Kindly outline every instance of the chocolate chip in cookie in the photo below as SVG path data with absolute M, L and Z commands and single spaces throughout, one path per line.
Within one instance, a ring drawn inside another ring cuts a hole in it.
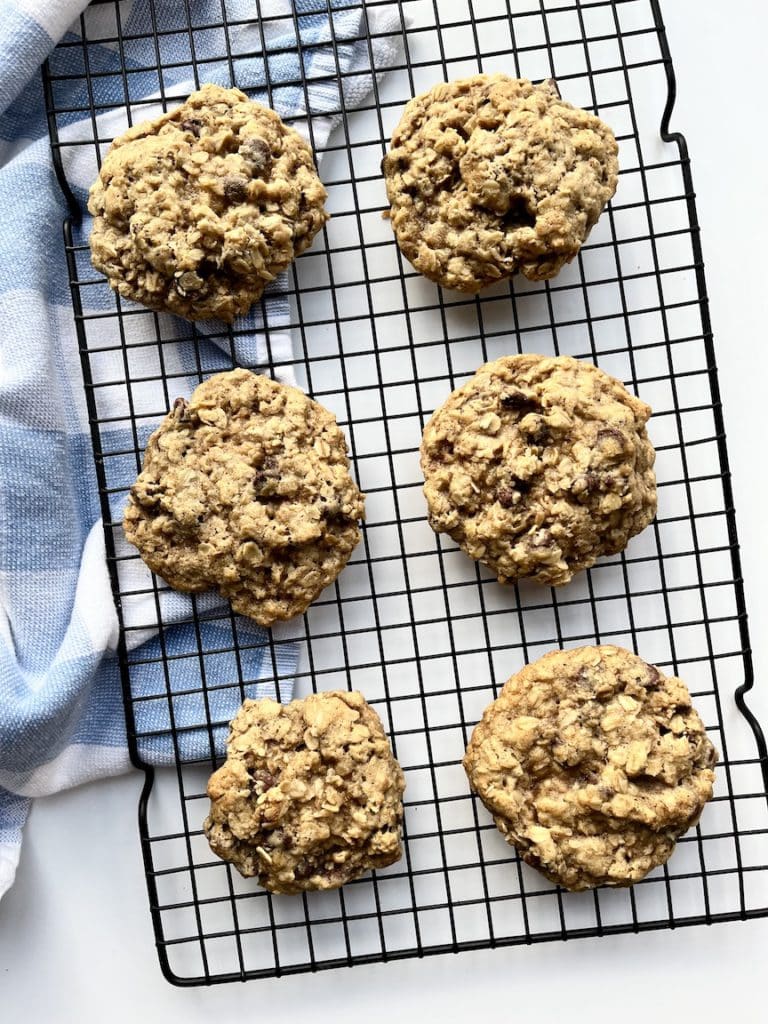
M 237 151 L 243 159 L 248 169 L 254 177 L 267 177 L 272 165 L 272 155 L 270 146 L 263 138 L 251 136 L 243 139 Z

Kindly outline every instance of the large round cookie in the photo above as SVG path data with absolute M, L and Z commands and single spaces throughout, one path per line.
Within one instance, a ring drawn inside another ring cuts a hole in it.
M 682 680 L 664 675 L 632 653 L 612 645 L 553 652 L 527 666 L 509 680 L 473 732 L 464 761 L 471 786 L 494 817 L 497 827 L 527 862 L 567 889 L 580 890 L 600 885 L 621 886 L 633 884 L 670 857 L 677 839 L 695 824 L 712 794 L 716 754 Z
M 400 250 L 421 273 L 445 287 L 472 293 L 518 271 L 533 280 L 551 278 L 573 259 L 616 188 L 618 178 L 617 145 L 611 130 L 597 117 L 562 100 L 552 80 L 537 85 L 500 74 L 481 75 L 438 85 L 407 103 L 383 164 L 392 223 Z
M 403 774 L 393 755 L 378 715 L 357 692 L 323 692 L 283 705 L 269 699 L 246 701 L 231 724 L 226 763 L 213 774 L 207 787 L 212 809 L 203 827 L 214 852 L 237 867 L 244 876 L 258 876 L 261 884 L 274 893 L 287 893 L 336 888 L 369 870 L 391 864 L 401 856 L 402 795 L 405 787 Z
M 644 428 L 651 409 L 628 392 L 621 383 L 591 364 L 568 357 L 546 357 L 528 354 L 506 357 L 484 365 L 436 411 L 424 430 L 421 454 L 430 524 L 436 532 L 447 532 L 470 556 L 489 566 L 503 583 L 529 576 L 543 584 L 563 585 L 579 570 L 591 566 L 600 555 L 617 553 L 654 518 L 656 508 L 655 453 Z
M 90 239 L 93 264 L 122 296 L 194 320 L 211 317 L 229 321 L 248 310 L 264 289 L 308 245 L 327 218 L 323 205 L 327 194 L 317 176 L 311 150 L 297 132 L 286 126 L 275 112 L 251 101 L 240 91 L 206 84 L 181 106 L 159 118 L 140 123 L 113 142 L 90 193 L 88 208 L 95 218 Z
M 242 369 L 214 375 L 196 388 L 189 402 L 179 399 L 147 444 L 143 469 L 132 489 L 124 520 L 125 533 L 150 568 L 178 590 L 195 592 L 215 587 L 231 601 L 235 610 L 266 626 L 302 612 L 340 572 L 360 538 L 358 523 L 364 513 L 363 496 L 350 476 L 345 437 L 330 412 L 297 389 Z

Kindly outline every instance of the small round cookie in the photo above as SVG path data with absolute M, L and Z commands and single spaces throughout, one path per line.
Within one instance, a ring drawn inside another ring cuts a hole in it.
M 158 118 L 138 124 L 113 142 L 89 195 L 88 209 L 95 218 L 90 240 L 93 263 L 116 291 L 153 309 L 174 313 L 190 320 L 215 317 L 231 323 L 235 315 L 245 313 L 269 283 L 308 246 L 327 218 L 324 208 L 326 192 L 318 178 L 310 148 L 297 132 L 285 125 L 274 111 L 248 99 L 241 91 L 208 84 L 192 94 L 184 104 Z
M 656 512 L 655 453 L 644 428 L 652 410 L 617 381 L 592 364 L 569 357 L 546 357 L 529 354 L 502 358 L 484 365 L 436 411 L 424 429 L 420 455 L 431 527 L 437 532 L 447 532 L 469 556 L 487 565 L 503 583 L 527 577 L 548 585 L 565 585 L 577 571 L 592 566 L 599 556 L 623 551 L 630 538 L 648 526 Z
M 562 100 L 552 79 L 537 85 L 501 74 L 481 75 L 438 85 L 408 102 L 382 165 L 390 206 L 389 214 L 400 250 L 419 272 L 444 287 L 473 293 L 519 271 L 532 281 L 554 277 L 576 254 L 616 189 L 618 178 L 617 145 L 613 133 L 599 118 Z
M 226 762 L 211 777 L 207 788 L 212 808 L 203 828 L 213 851 L 247 877 L 258 876 L 260 884 L 275 894 L 336 888 L 374 868 L 386 867 L 401 857 L 402 796 L 405 786 L 403 773 L 393 755 L 379 717 L 358 692 L 322 692 L 282 705 L 270 699 L 246 700 L 231 725 Z
M 712 797 L 716 754 L 682 680 L 666 676 L 630 652 L 612 645 L 553 652 L 522 669 L 505 684 L 499 697 L 486 710 L 470 740 L 463 763 L 472 788 L 492 815 L 499 830 L 527 862 L 553 881 L 575 892 L 596 886 L 630 886 L 671 856 L 678 838 L 697 822 L 705 804 Z
M 148 442 L 142 471 L 132 488 L 124 519 L 125 534 L 149 567 L 178 591 L 197 592 L 214 587 L 230 600 L 234 610 L 266 626 L 299 614 L 337 577 L 360 538 L 358 522 L 364 515 L 364 498 L 350 476 L 345 437 L 330 412 L 295 388 L 243 369 L 214 375 L 197 387 L 188 402 L 180 398 Z

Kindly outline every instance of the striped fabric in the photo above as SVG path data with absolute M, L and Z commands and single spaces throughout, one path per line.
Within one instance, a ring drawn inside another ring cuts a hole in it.
M 58 40 L 78 38 L 83 0 L 0 0 L 0 483 L 0 895 L 12 884 L 31 798 L 129 769 L 116 649 L 118 630 L 106 566 L 103 532 L 61 231 L 67 210 L 51 161 L 40 71 L 41 62 L 51 54 L 57 74 L 72 73 L 72 79 L 57 81 L 57 106 L 81 107 L 87 97 L 82 77 L 82 47 L 55 47 Z M 268 57 L 271 83 L 295 80 L 302 61 L 306 78 L 341 68 L 362 73 L 342 80 L 346 108 L 360 102 L 370 90 L 370 46 L 378 69 L 393 63 L 398 53 L 388 38 L 358 39 L 366 23 L 374 36 L 398 28 L 392 14 L 344 0 L 322 0 L 262 0 L 258 7 L 264 17 L 281 16 L 263 33 L 268 50 L 294 49 Z M 174 29 L 192 7 L 197 24 L 220 22 L 223 9 L 232 23 L 229 44 L 249 57 L 236 61 L 234 83 L 217 34 L 200 32 L 196 42 L 197 65 L 206 60 L 203 80 L 245 88 L 254 98 L 265 99 L 265 64 L 252 0 L 202 0 L 190 6 L 180 1 L 125 0 L 119 4 L 122 33 L 138 37 L 149 32 L 155 18 L 161 28 Z M 88 11 L 89 39 L 106 38 L 88 46 L 89 67 L 105 70 L 147 66 L 158 59 L 150 38 L 143 58 L 139 46 L 124 56 L 109 38 L 115 33 L 115 3 Z M 340 91 L 336 81 L 310 84 L 309 96 L 315 142 L 321 146 L 334 126 Z M 291 357 L 291 335 L 279 333 L 289 314 L 284 281 L 271 286 L 266 305 L 273 360 Z M 65 149 L 67 179 L 83 211 L 94 172 L 92 145 Z M 137 659 L 148 663 L 132 675 L 138 694 L 157 694 L 158 639 L 143 633 Z M 124 127 L 122 87 L 111 97 L 108 84 L 120 78 L 99 79 L 107 109 L 98 116 L 99 137 L 110 138 Z M 250 329 L 235 357 L 253 367 L 265 363 L 260 311 L 237 324 Z M 163 346 L 168 371 L 189 375 L 189 388 L 194 387 L 197 355 L 189 342 L 170 341 Z M 180 624 L 164 631 L 165 650 L 171 655 L 197 651 L 198 638 L 191 627 Z M 76 112 L 59 121 L 63 140 L 92 139 L 93 121 Z M 164 622 L 189 616 L 189 598 L 166 590 L 162 596 Z M 179 658 L 172 685 L 182 690 L 198 684 L 195 658 Z M 196 86 L 180 58 L 180 67 L 164 76 L 165 88 L 180 96 Z M 280 91 L 280 113 L 304 114 L 304 92 L 290 85 Z M 174 756 L 170 741 L 159 737 L 140 752 L 156 765 L 168 764 Z M 256 682 L 273 668 L 261 665 L 263 648 L 244 653 L 243 676 Z M 89 313 L 115 308 L 107 284 L 88 289 Z M 144 92 L 140 73 L 130 75 L 132 98 L 154 96 L 158 75 L 147 71 Z M 202 640 L 208 649 L 229 646 L 222 626 L 204 623 Z M 281 681 L 294 672 L 299 647 L 279 644 Z M 148 701 L 143 729 L 164 728 L 162 702 Z M 185 756 L 208 754 L 208 734 L 187 733 Z M 213 691 L 211 713 L 225 719 L 235 710 L 226 703 L 232 690 Z M 130 422 L 116 420 L 109 448 L 130 447 Z M 335 38 L 351 40 L 334 54 L 330 46 L 295 49 L 297 24 L 301 46 L 329 41 L 331 16 Z M 136 472 L 131 456 L 111 462 L 110 471 L 127 481 Z M 189 723 L 200 722 L 201 709 L 192 698 L 180 713 Z M 174 64 L 174 34 L 164 35 L 163 63 Z M 238 628 L 258 643 L 259 627 L 239 621 Z M 114 375 L 107 359 L 97 361 L 93 372 Z M 90 223 L 85 211 L 77 242 L 87 239 Z M 222 656 L 221 678 L 231 678 L 233 666 Z M 164 316 L 164 337 L 173 339 L 173 320 Z M 151 429 L 142 423 L 142 442 Z M 205 355 L 204 337 L 196 348 Z

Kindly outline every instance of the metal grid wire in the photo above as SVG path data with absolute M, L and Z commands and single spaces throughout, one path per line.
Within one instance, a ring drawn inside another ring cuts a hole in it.
M 183 732 L 197 726 L 213 740 L 227 723 L 211 719 L 212 691 L 231 690 L 235 707 L 251 689 L 241 666 L 248 644 L 231 612 L 194 598 L 189 619 L 200 685 L 178 693 L 164 645 L 162 584 L 135 585 L 136 554 L 121 546 L 120 515 L 130 481 L 110 478 L 111 461 L 130 452 L 138 469 L 146 436 L 189 380 L 174 363 L 174 346 L 193 344 L 200 378 L 235 364 L 239 330 L 194 328 L 111 297 L 95 310 L 92 289 L 105 287 L 89 266 L 87 247 L 76 229 L 82 197 L 72 193 L 73 215 L 65 225 L 65 240 L 105 517 L 110 569 L 124 629 L 121 656 L 132 753 L 139 764 L 143 741 L 173 738 L 176 770 L 147 774 L 139 818 L 153 922 L 163 970 L 171 981 L 190 984 L 272 975 L 457 950 L 745 918 L 768 913 L 765 745 L 736 688 L 752 685 L 747 628 L 695 205 L 684 138 L 667 134 L 675 82 L 656 0 L 520 0 L 368 0 L 359 33 L 373 62 L 376 12 L 395 12 L 402 23 L 387 32 L 400 54 L 360 109 L 339 108 L 341 123 L 320 155 L 332 220 L 290 271 L 291 323 L 264 324 L 267 371 L 275 372 L 272 338 L 290 327 L 296 337 L 294 371 L 309 393 L 335 412 L 349 439 L 354 470 L 368 503 L 364 537 L 347 568 L 304 616 L 266 635 L 266 681 L 275 683 L 281 645 L 301 641 L 295 692 L 346 687 L 360 689 L 381 714 L 407 778 L 404 859 L 337 892 L 274 898 L 212 856 L 202 833 L 207 777 L 216 760 L 186 757 Z M 721 756 L 714 799 L 665 867 L 630 889 L 568 894 L 522 863 L 471 795 L 459 761 L 472 728 L 507 676 L 550 649 L 596 642 L 616 643 L 685 678 Z M 428 527 L 417 459 L 421 430 L 432 411 L 483 362 L 515 351 L 565 353 L 592 360 L 624 381 L 655 409 L 649 430 L 658 452 L 659 518 L 618 557 L 608 558 L 558 592 L 526 584 L 504 587 Z M 407 98 L 441 80 L 498 70 L 535 79 L 554 76 L 565 98 L 604 117 L 619 138 L 621 173 L 617 195 L 575 262 L 549 283 L 504 282 L 473 298 L 439 290 L 402 261 L 382 212 L 387 202 L 378 165 Z M 107 110 L 123 119 L 112 134 L 145 115 L 125 67 L 156 73 L 159 102 L 172 104 L 207 77 L 194 52 L 203 31 L 215 41 L 232 83 L 238 85 L 239 59 L 258 59 L 269 44 L 270 21 L 255 2 L 262 49 L 237 52 L 239 21 L 222 0 L 220 20 L 201 26 L 191 3 L 148 4 L 153 32 L 133 36 L 120 30 L 125 4 L 89 8 L 80 24 L 83 39 L 65 39 L 45 71 L 53 149 L 66 189 L 72 160 L 91 160 L 93 176 L 111 138 L 100 133 L 100 115 Z M 167 709 L 168 729 L 144 729 L 129 632 L 159 629 L 157 701 Z M 107 387 L 125 395 L 130 442 L 116 450 L 100 401 Z M 82 105 L 57 107 L 57 87 L 75 75 L 83 81 Z M 305 65 L 296 80 L 267 91 L 279 111 L 283 88 L 299 89 L 312 110 Z M 206 651 L 200 625 L 215 619 L 230 640 Z M 97 49 L 119 49 L 122 73 L 99 69 Z M 133 359 L 139 349 L 152 351 L 157 371 L 136 377 Z M 179 702 L 192 698 L 200 719 L 178 726 Z M 95 360 L 108 356 L 116 367 L 112 378 L 95 383 Z M 165 44 L 171 37 L 187 57 L 164 62 Z M 86 135 L 66 136 L 76 118 L 86 119 Z M 303 17 L 285 4 L 298 35 Z M 217 359 L 202 345 L 213 337 Z

